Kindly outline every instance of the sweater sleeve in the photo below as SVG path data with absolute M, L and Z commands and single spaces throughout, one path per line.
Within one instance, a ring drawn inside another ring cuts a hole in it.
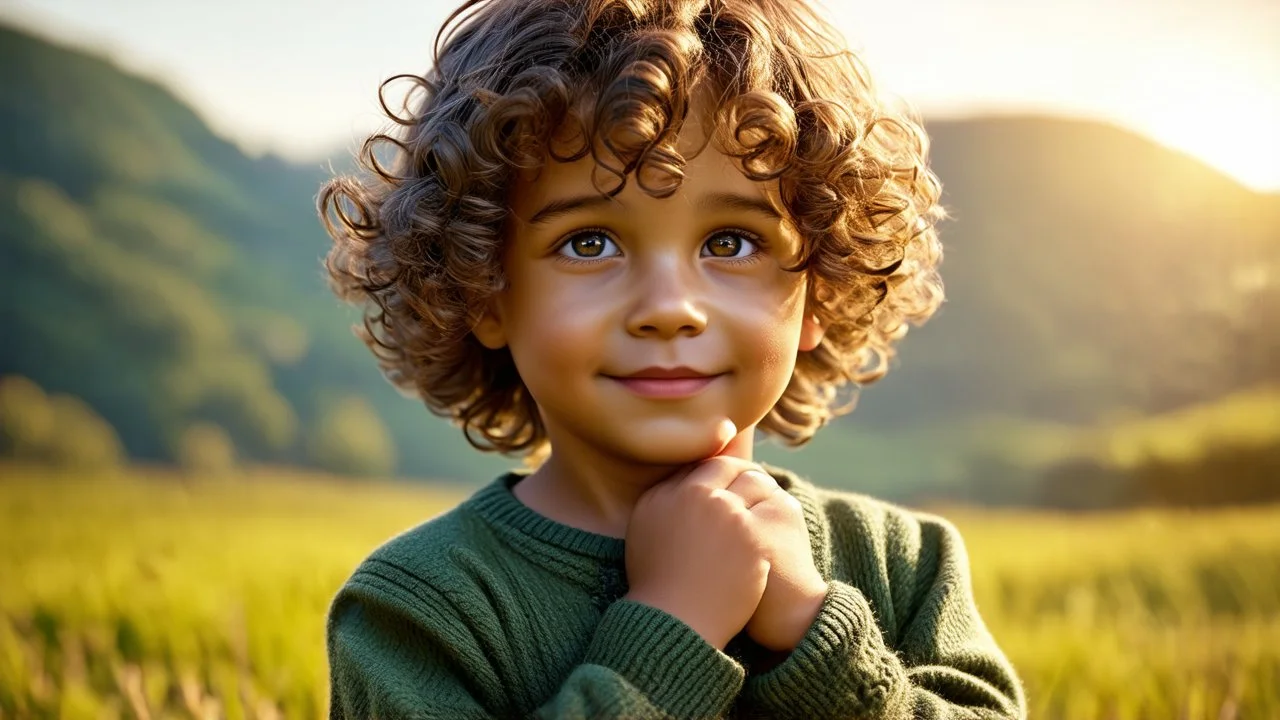
M 815 620 L 797 648 L 777 667 L 747 679 L 737 708 L 741 717 L 819 720 L 830 718 L 861 718 L 883 720 L 927 719 L 932 720 L 1025 718 L 1026 712 L 1023 690 L 1013 670 L 980 619 L 972 594 L 967 558 L 960 534 L 941 518 L 929 518 L 916 527 L 921 543 L 898 557 L 889 549 L 882 576 L 902 578 L 891 591 L 910 594 L 909 601 L 891 604 L 907 611 L 897 624 L 891 647 L 868 599 L 857 586 L 839 579 L 829 579 L 829 592 Z M 886 570 L 894 564 L 913 569 L 913 574 Z
M 327 638 L 330 667 L 330 720 L 377 718 L 381 720 L 426 719 L 473 720 L 524 716 L 535 718 L 710 718 L 723 716 L 742 686 L 743 667 L 709 644 L 684 623 L 660 610 L 628 601 L 615 602 L 605 612 L 585 655 L 553 696 L 530 713 L 504 704 L 503 682 L 487 659 L 483 641 L 440 608 L 389 601 L 385 592 L 361 593 L 355 580 L 336 598 L 328 621 Z

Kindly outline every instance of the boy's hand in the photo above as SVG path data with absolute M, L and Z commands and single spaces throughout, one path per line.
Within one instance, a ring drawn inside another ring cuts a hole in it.
M 745 626 L 758 607 L 771 571 L 760 520 L 748 509 L 741 496 L 728 490 L 743 470 L 742 461 L 722 456 L 700 463 L 682 477 L 678 475 L 651 488 L 640 498 L 631 515 L 625 542 L 625 560 L 630 589 L 625 598 L 658 608 L 685 622 L 711 644 L 721 649 Z
M 790 652 L 799 644 L 817 616 L 828 590 L 828 585 L 815 566 L 802 508 L 795 498 L 780 487 L 773 478 L 757 466 L 737 476 L 728 490 L 742 497 L 759 523 L 757 527 L 766 543 L 770 570 L 766 589 L 756 610 L 746 626 L 749 636 L 762 647 L 781 652 Z

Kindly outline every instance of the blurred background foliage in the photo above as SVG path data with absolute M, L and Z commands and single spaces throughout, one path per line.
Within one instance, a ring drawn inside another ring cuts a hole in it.
M 514 462 L 473 452 L 459 431 L 390 387 L 350 328 L 359 316 L 329 295 L 320 265 L 328 243 L 315 214 L 314 196 L 331 169 L 245 155 L 163 87 L 98 57 L 0 27 L 0 331 L 0 717 L 317 717 L 325 706 L 322 625 L 326 603 L 353 565 L 380 541 L 446 507 Z M 1025 677 L 1035 717 L 1222 718 L 1280 716 L 1280 517 L 1280 195 L 1254 192 L 1189 157 L 1107 124 L 1046 117 L 988 117 L 930 124 L 934 168 L 944 182 L 947 303 L 930 324 L 910 332 L 888 377 L 863 391 L 857 408 L 797 453 L 767 446 L 761 455 L 827 485 L 950 510 L 971 545 L 976 590 L 986 620 Z M 359 494 L 335 478 L 422 478 L 422 483 L 363 482 Z
M 1048 118 L 983 118 L 931 124 L 934 167 L 944 181 L 947 304 L 931 322 L 909 334 L 888 377 L 862 391 L 858 412 L 835 423 L 799 454 L 768 448 L 766 457 L 827 483 L 903 500 L 936 499 L 1075 507 L 1157 502 L 1181 503 L 1251 501 L 1276 496 L 1280 434 L 1280 197 L 1250 190 L 1184 155 L 1104 124 Z M 236 461 L 307 466 L 356 476 L 389 474 L 483 482 L 511 462 L 471 452 L 460 433 L 382 381 L 369 354 L 348 330 L 359 317 L 328 294 L 320 265 L 328 244 L 315 215 L 313 196 L 330 169 L 290 165 L 272 156 L 252 159 L 218 136 L 162 86 L 118 70 L 110 62 L 2 28 L 0 61 L 16 71 L 0 90 L 0 267 L 0 375 L 23 378 L 56 397 L 76 398 L 113 433 L 128 460 L 177 464 Z M 1233 479 L 1199 493 L 1186 489 L 1229 469 Z M 350 161 L 335 152 L 339 171 Z
M 358 316 L 337 303 L 325 286 L 321 263 L 328 242 L 315 215 L 314 196 L 328 170 L 289 165 L 271 156 L 253 160 L 211 132 L 191 110 L 153 82 L 121 72 L 104 60 L 50 44 L 14 29 L 0 29 L 0 62 L 14 71 L 0 93 L 0 297 L 0 317 L 7 339 L 0 348 L 0 375 L 25 378 L 46 391 L 78 397 L 115 431 L 127 457 L 137 462 L 184 463 L 195 455 L 232 455 L 242 461 L 302 465 L 357 475 L 400 474 L 479 481 L 510 463 L 472 453 L 457 431 L 394 391 L 379 375 L 369 354 L 348 329 Z

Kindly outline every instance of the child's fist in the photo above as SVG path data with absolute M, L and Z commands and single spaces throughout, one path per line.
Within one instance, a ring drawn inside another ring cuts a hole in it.
M 779 486 L 774 479 L 762 470 L 756 469 L 739 474 L 728 490 L 742 497 L 759 524 L 758 529 L 763 533 L 770 570 L 766 588 L 759 604 L 746 626 L 749 636 L 761 646 L 777 651 L 789 652 L 797 646 L 815 619 L 827 593 L 828 585 L 815 566 L 802 508 L 798 501 Z
M 742 461 L 723 457 L 703 461 L 682 477 L 678 475 L 651 488 L 639 499 L 631 516 L 626 537 L 625 561 L 629 585 L 628 599 L 656 607 L 684 621 L 711 644 L 721 649 L 748 623 L 763 595 L 770 568 L 759 522 L 740 496 L 727 489 L 742 472 Z

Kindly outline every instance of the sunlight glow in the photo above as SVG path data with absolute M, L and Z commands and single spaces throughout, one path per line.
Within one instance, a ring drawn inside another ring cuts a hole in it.
M 866 59 L 879 86 L 913 103 L 927 118 L 974 117 L 984 112 L 1062 115 L 1098 119 L 1140 132 L 1163 144 L 1188 153 L 1259 191 L 1280 191 L 1280 2 L 1269 0 L 1073 0 L 954 2 L 923 0 L 913 4 L 815 0 L 826 7 L 855 50 Z M 120 0 L 104 13 L 93 0 L 0 0 L 0 19 L 11 18 L 69 42 L 109 53 L 126 67 L 162 81 L 196 108 L 216 129 L 254 153 L 268 150 L 309 162 L 355 144 L 384 123 L 374 95 L 379 82 L 394 74 L 424 70 L 431 35 L 459 0 L 367 0 L 360 13 L 318 12 L 328 0 L 224 0 L 218 3 L 158 3 L 147 0 Z M 201 28 L 201 33 L 173 32 L 174 28 Z
M 1260 191 L 1280 191 L 1280 97 L 1267 95 L 1261 83 L 1251 84 L 1247 78 L 1204 77 L 1199 79 L 1206 89 L 1204 93 L 1184 93 L 1152 108 L 1155 112 L 1137 108 L 1133 111 L 1133 126 L 1161 143 L 1184 151 L 1228 174 L 1247 186 Z

